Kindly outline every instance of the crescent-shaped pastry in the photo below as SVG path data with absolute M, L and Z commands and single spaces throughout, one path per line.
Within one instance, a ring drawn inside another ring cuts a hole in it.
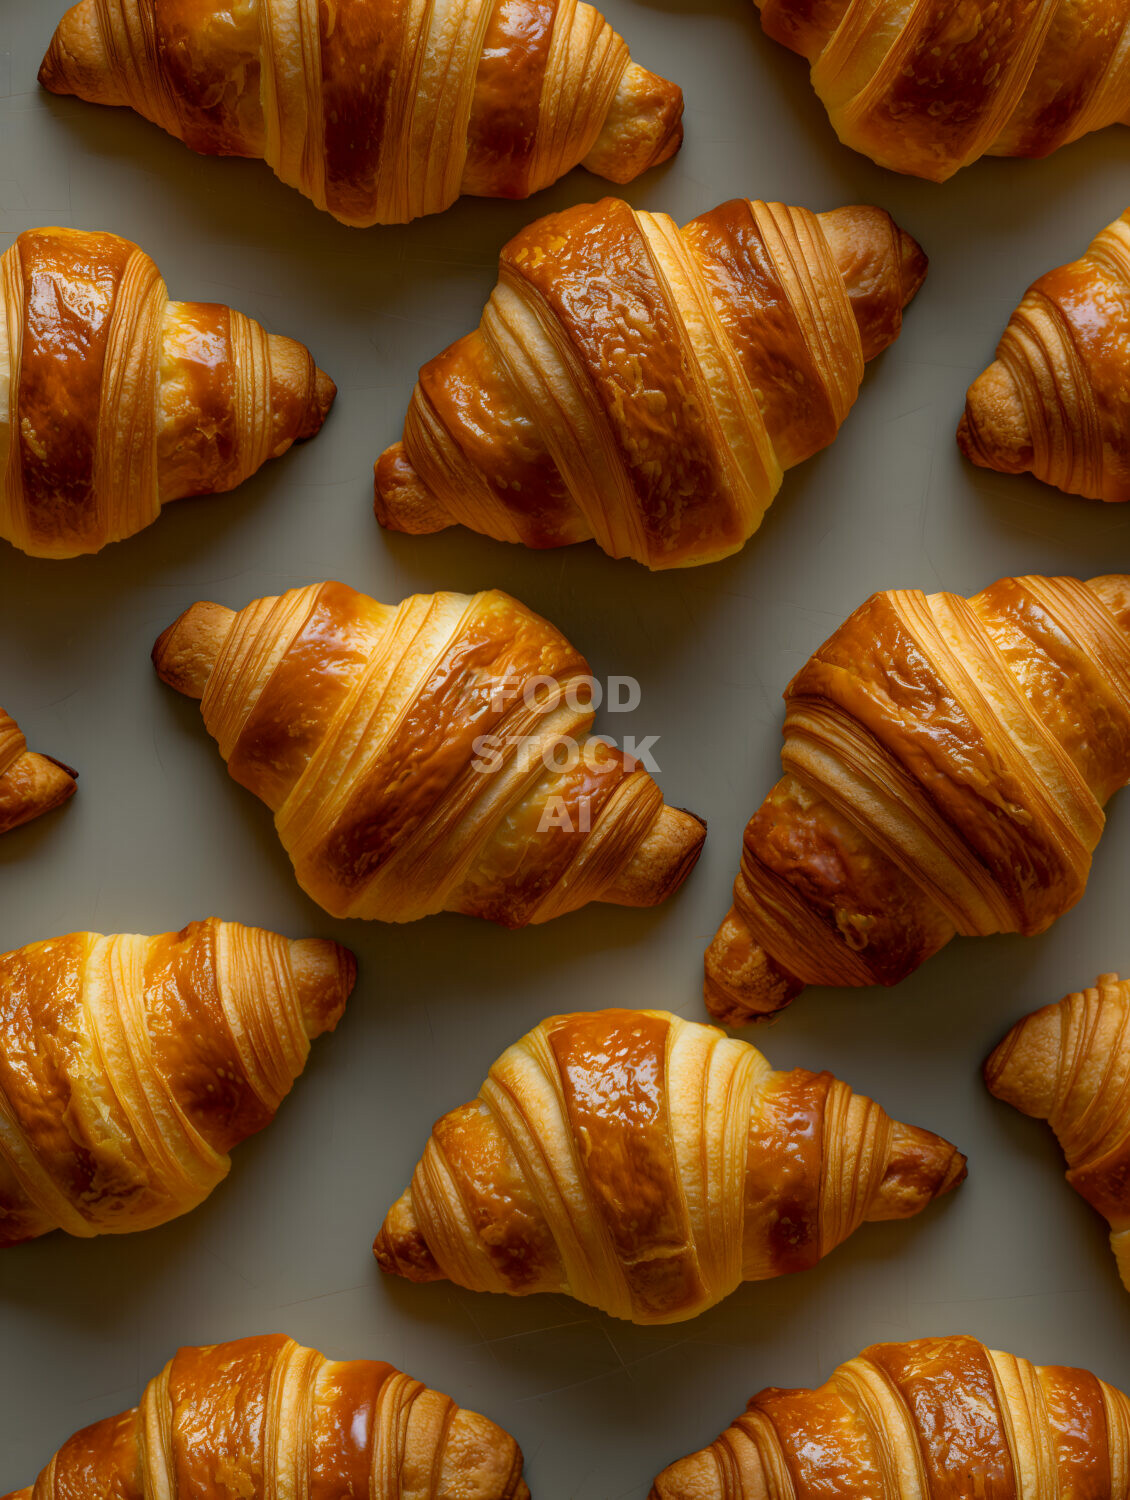
M 0 707 L 0 835 L 33 820 L 61 805 L 75 793 L 78 773 L 62 763 L 44 755 L 29 751 L 24 736 L 16 722 Z

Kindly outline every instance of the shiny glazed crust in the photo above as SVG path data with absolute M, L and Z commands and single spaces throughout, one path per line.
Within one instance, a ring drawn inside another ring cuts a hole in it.
M 1101 232 L 1081 259 L 1053 270 L 1034 283 L 1010 319 L 994 361 L 970 387 L 957 436 L 962 450 L 973 463 L 1005 473 L 1027 472 L 1069 493 L 1116 502 L 1130 500 L 1130 424 L 1127 420 L 1127 388 L 1130 377 L 1130 209 Z
M 782 1008 L 806 985 L 895 985 L 955 934 L 1040 933 L 1080 898 L 1104 823 L 1103 805 L 1130 775 L 1130 576 L 1112 575 L 1083 584 L 1072 578 L 1005 578 L 973 598 L 895 590 L 873 596 L 823 645 L 787 687 L 783 776 L 746 828 L 733 906 L 706 955 L 706 1001 L 713 1014 L 736 1024 Z
M 439 1120 L 408 1189 L 390 1211 L 373 1247 L 382 1269 L 418 1282 L 449 1279 L 473 1290 L 526 1294 L 557 1291 L 639 1324 L 671 1323 L 694 1317 L 747 1281 L 810 1268 L 864 1222 L 910 1217 L 964 1179 L 965 1158 L 938 1135 L 891 1120 L 881 1108 L 827 1073 L 775 1072 L 756 1048 L 662 1011 L 607 1011 L 550 1017 L 497 1060 L 477 1099 Z
M 657 905 L 681 885 L 701 850 L 706 827 L 692 815 L 666 806 L 654 780 L 633 761 L 590 734 L 593 721 L 587 663 L 551 625 L 502 592 L 417 595 L 392 608 L 332 581 L 254 602 L 237 614 L 211 603 L 196 604 L 164 633 L 153 652 L 159 676 L 177 690 L 202 699 L 202 715 L 233 777 L 269 806 L 302 888 L 331 915 L 402 922 L 447 909 L 513 926 L 540 923 L 596 900 L 631 906 Z
M 405 532 L 432 532 L 457 523 L 499 539 L 545 549 L 593 538 L 612 557 L 629 556 L 655 570 L 708 562 L 735 552 L 756 530 L 781 483 L 783 471 L 831 442 L 858 393 L 865 362 L 898 337 L 903 310 L 925 278 L 926 257 L 881 209 L 854 206 L 819 216 L 782 205 L 734 199 L 679 230 L 672 220 L 610 199 L 547 216 L 521 232 L 502 252 L 498 283 L 478 328 L 422 368 L 401 441 L 385 452 L 376 467 L 376 514 L 384 526 Z
M 496 1425 L 385 1364 L 367 1360 L 333 1362 L 283 1336 L 262 1336 L 209 1347 L 182 1348 L 145 1390 L 139 1407 L 90 1426 L 67 1441 L 30 1488 L 15 1492 L 5 1500 L 68 1500 L 95 1495 L 134 1500 L 166 1495 L 254 1497 L 290 1495 L 297 1483 L 308 1500 L 518 1500 L 529 1500 L 518 1444 Z
M 230 1149 L 267 1124 L 305 1066 L 311 1039 L 336 1026 L 355 979 L 354 959 L 331 941 L 291 941 L 267 931 L 211 919 L 159 937 L 75 933 L 0 955 L 0 1248 L 58 1229 L 83 1237 L 153 1228 L 196 1207 L 228 1173 Z
M 39 817 L 68 800 L 75 793 L 77 772 L 55 760 L 28 750 L 25 738 L 14 720 L 0 707 L 0 835 Z
M 1003 1500 L 1123 1500 L 1130 1496 L 1130 1401 L 1085 1370 L 1030 1364 L 1027 1360 L 988 1349 L 971 1337 L 956 1336 L 873 1346 L 839 1368 L 825 1385 L 815 1390 L 765 1390 L 751 1400 L 746 1412 L 713 1445 L 671 1465 L 657 1478 L 649 1500 L 902 1500 L 909 1494 L 929 1495 L 932 1500 L 970 1500 L 974 1496 Z
M 62 558 L 91 553 L 148 527 L 164 504 L 188 495 L 231 490 L 273 457 L 320 430 L 336 390 L 302 345 L 267 331 L 235 310 L 216 304 L 169 302 L 157 267 L 136 245 L 111 234 L 47 228 L 24 232 L 0 259 L 0 536 L 33 556 Z
M 300 5 L 294 0 L 80 0 L 59 25 L 38 76 L 47 89 L 104 104 L 129 106 L 200 152 L 265 158 L 278 177 L 349 225 L 402 222 L 449 207 L 461 193 L 520 198 L 549 185 L 579 164 L 622 184 L 675 154 L 682 140 L 682 91 L 633 63 L 625 43 L 594 8 L 577 0 L 458 0 L 427 6 L 396 0 L 336 0 L 335 5 Z
M 986 1062 L 983 1076 L 990 1091 L 1028 1116 L 1048 1120 L 1068 1161 L 1068 1181 L 1111 1225 L 1111 1242 L 1124 1283 L 1130 1291 L 1130 984 L 1113 974 L 1104 974 L 1093 987 L 1029 1014 L 1014 1026 Z
M 957 4 L 952 0 L 757 0 L 765 32 L 809 60 L 813 85 L 841 141 L 885 167 L 941 182 L 983 155 L 1042 157 L 1087 133 L 1130 117 L 1130 21 L 1123 0 L 998 0 L 994 3 Z

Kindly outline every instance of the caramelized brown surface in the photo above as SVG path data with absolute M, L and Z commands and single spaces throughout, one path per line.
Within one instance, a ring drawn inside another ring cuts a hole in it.
M 77 772 L 55 760 L 28 750 L 25 738 L 14 720 L 0 707 L 0 835 L 45 814 L 69 799 L 75 793 Z
M 1084 134 L 1125 120 L 1130 111 L 1130 52 L 1126 47 L 1128 19 L 1122 0 L 999 0 L 992 4 L 956 4 L 946 0 L 757 0 L 765 32 L 809 59 L 813 84 L 841 141 L 885 166 L 940 182 L 983 155 L 1044 156 Z
M 306 1063 L 310 1040 L 336 1025 L 354 982 L 355 964 L 349 952 L 330 942 L 291 942 L 270 932 L 212 919 L 156 938 L 79 933 L 30 945 L 0 957 L 0 1247 L 61 1227 L 81 1237 L 153 1227 L 196 1207 L 228 1172 L 230 1149 L 266 1125 Z
M 297 440 L 317 433 L 333 400 L 334 386 L 302 346 L 221 305 L 167 302 L 165 286 L 153 262 L 136 246 L 111 234 L 51 228 L 23 232 L 0 261 L 0 536 L 34 556 L 67 557 L 93 552 L 141 530 L 156 518 L 162 505 L 187 495 L 230 490 Z
M 422 368 L 401 442 L 385 452 L 376 468 L 376 513 L 383 526 L 411 532 L 432 532 L 454 523 L 538 549 L 594 538 L 606 552 L 662 568 L 708 562 L 738 550 L 757 528 L 787 469 L 831 442 L 858 392 L 865 362 L 898 337 L 903 309 L 921 285 L 927 264 L 921 249 L 878 208 L 853 207 L 818 216 L 782 205 L 733 200 L 678 230 L 671 219 L 634 210 L 622 200 L 609 199 L 539 219 L 501 252 L 500 281 L 478 328 Z
M 1008 473 L 1027 472 L 1070 493 L 1116 502 L 1130 500 L 1130 431 L 1125 417 L 1130 354 L 1130 210 L 1102 231 L 1081 259 L 1047 273 L 1029 288 L 998 345 L 996 360 L 970 387 L 957 438 L 964 454 L 976 464 Z
M 786 690 L 784 776 L 746 827 L 733 906 L 706 956 L 706 999 L 711 1012 L 735 1023 L 782 1008 L 808 983 L 840 985 L 896 984 L 955 933 L 1041 932 L 1080 898 L 1104 823 L 1103 804 L 1130 776 L 1130 578 L 1114 575 L 1084 585 L 1071 578 L 1005 578 L 972 599 L 899 590 L 873 596 L 814 654 Z
M 163 1494 L 202 1497 L 257 1497 L 288 1493 L 298 1474 L 306 1500 L 452 1500 L 529 1500 L 518 1444 L 499 1427 L 385 1364 L 368 1360 L 333 1362 L 281 1335 L 181 1350 L 146 1388 L 138 1408 L 90 1426 L 67 1441 L 31 1488 L 16 1492 L 6 1500 L 76 1500 L 97 1495 L 132 1500 Z
M 694 816 L 665 806 L 653 778 L 617 750 L 590 738 L 593 715 L 588 664 L 552 626 L 501 592 L 415 596 L 393 609 L 335 582 L 252 603 L 238 614 L 207 604 L 195 605 L 160 638 L 153 657 L 165 682 L 202 700 L 202 712 L 233 777 L 267 803 L 303 888 L 333 914 L 404 922 L 444 909 L 480 916 L 514 927 L 551 918 L 595 900 L 638 906 L 655 905 L 679 886 L 697 859 L 706 831 Z
M 373 1248 L 383 1270 L 420 1282 L 446 1278 L 472 1289 L 511 1293 L 562 1292 L 639 1324 L 669 1323 L 693 1317 L 726 1296 L 743 1280 L 761 1279 L 811 1267 L 865 1221 L 909 1217 L 963 1180 L 965 1160 L 949 1143 L 924 1130 L 892 1122 L 878 1106 L 826 1073 L 775 1072 L 753 1047 L 661 1011 L 613 1010 L 551 1017 L 497 1060 L 478 1098 L 438 1121 L 408 1190 L 389 1212 Z
M 681 143 L 682 94 L 678 87 L 632 63 L 627 46 L 595 9 L 577 0 L 472 0 L 457 7 L 409 5 L 408 0 L 341 0 L 308 8 L 301 23 L 282 0 L 217 5 L 213 0 L 81 0 L 62 18 L 39 74 L 45 88 L 103 104 L 128 105 L 202 153 L 263 157 L 282 180 L 349 225 L 400 222 L 449 207 L 460 193 L 520 198 L 549 185 L 580 163 L 614 182 L 626 182 L 673 155 Z
M 1034 1366 L 1010 1355 L 991 1351 L 970 1337 L 956 1336 L 873 1346 L 841 1368 L 818 1390 L 765 1390 L 751 1400 L 745 1414 L 710 1447 L 673 1464 L 657 1477 L 650 1500 L 879 1500 L 903 1500 L 910 1486 L 934 1500 L 969 1500 L 973 1495 L 1008 1500 L 1126 1500 L 1130 1493 L 1126 1440 L 1130 1434 L 1130 1401 L 1085 1370 Z

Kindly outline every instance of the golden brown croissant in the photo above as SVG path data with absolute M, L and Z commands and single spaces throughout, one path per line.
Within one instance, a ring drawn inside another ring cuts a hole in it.
M 1034 1012 L 1017 1023 L 990 1056 L 984 1070 L 986 1084 L 993 1094 L 1028 1115 L 1049 1121 L 1067 1159 L 1069 1184 L 1111 1225 L 1111 1242 L 1124 1285 L 1130 1290 L 1130 984 L 1114 974 L 1100 975 L 1096 986 Z
M 50 811 L 69 799 L 75 793 L 77 772 L 52 758 L 28 750 L 25 738 L 14 720 L 0 707 L 0 835 Z
M 674 155 L 682 141 L 682 94 L 676 86 L 632 63 L 626 44 L 592 6 L 573 0 L 335 0 L 334 5 L 299 0 L 82 0 L 64 16 L 40 70 L 40 82 L 50 90 L 107 105 L 128 105 L 201 153 L 264 158 L 279 178 L 348 225 L 405 222 L 449 207 L 461 193 L 520 199 L 551 184 L 578 164 L 621 184 Z
M 94 1424 L 69 1439 L 44 1469 L 34 1487 L 11 1493 L 5 1500 L 75 1500 L 96 1495 L 131 1500 L 164 1496 L 259 1499 L 298 1496 L 321 1500 L 529 1500 L 519 1447 L 505 1431 L 384 1363 L 366 1360 L 336 1362 L 277 1334 L 199 1348 L 182 1348 L 146 1389 L 137 1408 Z
M 1089 132 L 1130 120 L 1130 20 L 1124 0 L 864 0 L 757 0 L 765 32 L 810 61 L 812 82 L 841 141 L 885 167 L 941 182 L 984 155 L 1042 157 Z
M 336 390 L 299 342 L 271 334 L 236 310 L 217 304 L 169 302 L 157 267 L 138 247 L 115 235 L 47 227 L 22 233 L 0 260 L 0 536 L 34 556 L 61 558 L 91 553 L 148 527 L 163 505 L 188 495 L 229 491 L 299 440 L 320 430 Z
M 875 1345 L 841 1367 L 819 1390 L 766 1389 L 752 1399 L 745 1413 L 708 1448 L 672 1464 L 657 1478 L 649 1500 L 907 1500 L 914 1495 L 939 1500 L 1127 1500 L 1130 1495 L 1130 1400 L 1085 1370 L 1032 1364 L 1017 1356 L 990 1350 L 971 1337 L 955 1336 Z
M 202 703 L 202 714 L 234 778 L 266 802 L 304 890 L 332 915 L 405 922 L 448 909 L 514 926 L 543 922 L 596 900 L 629 906 L 654 906 L 678 888 L 699 856 L 706 828 L 695 816 L 667 807 L 654 780 L 635 761 L 590 734 L 594 715 L 589 668 L 555 628 L 503 593 L 418 595 L 388 607 L 339 583 L 326 583 L 255 601 L 237 614 L 216 604 L 197 603 L 165 632 L 153 653 L 162 680 Z
M 1081 897 L 1104 822 L 1103 806 L 1130 775 L 1130 576 L 1112 575 L 1085 584 L 1071 578 L 1006 578 L 972 598 L 907 590 L 875 594 L 813 655 L 787 688 L 783 776 L 747 826 L 733 906 L 706 955 L 706 1001 L 712 1013 L 736 1023 L 780 1009 L 806 985 L 895 985 L 956 934 L 1041 933 Z
M 1067 492 L 1108 501 L 1130 501 L 1130 428 L 1126 416 L 1126 391 L 1130 376 L 1130 210 L 1100 232 L 1082 259 L 1047 273 L 1032 285 L 1011 318 L 993 362 L 970 387 L 957 438 L 964 454 L 978 465 L 1011 474 L 1027 471 Z
M 858 394 L 865 363 L 899 335 L 903 310 L 923 281 L 927 261 L 919 246 L 879 208 L 851 207 L 820 215 L 778 204 L 733 200 L 679 229 L 672 220 L 610 199 L 547 216 L 521 233 L 502 251 L 499 283 L 476 330 L 422 368 L 401 442 L 383 454 L 376 471 L 376 515 L 387 528 L 416 533 L 437 531 L 457 522 L 493 537 L 544 549 L 594 538 L 603 551 L 659 569 L 708 562 L 733 553 L 757 530 L 788 469 L 830 443 Z
M 724 1298 L 741 1283 L 809 1268 L 866 1222 L 910 1217 L 965 1178 L 965 1160 L 952 1145 L 927 1131 L 899 1123 L 829 1073 L 775 1072 L 759 1051 L 716 1030 L 661 1011 L 609 1011 L 558 1016 L 545 1021 L 495 1061 L 477 1099 L 438 1121 L 408 1189 L 390 1211 L 373 1247 L 382 1269 L 421 1282 L 446 1278 L 468 1288 L 521 1295 L 559 1291 L 638 1324 L 661 1324 L 689 1319 Z
M 336 1026 L 354 982 L 353 956 L 332 941 L 290 941 L 269 931 L 211 919 L 159 937 L 75 933 L 0 955 L 0 1248 L 58 1229 L 82 1237 L 146 1229 L 167 1222 L 199 1205 L 227 1174 L 231 1148 L 267 1125 L 306 1064 L 311 1039 Z

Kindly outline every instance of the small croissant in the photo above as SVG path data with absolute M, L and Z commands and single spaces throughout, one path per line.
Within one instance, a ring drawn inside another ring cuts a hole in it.
M 747 825 L 732 906 L 705 956 L 705 1002 L 713 1015 L 736 1025 L 785 1007 L 807 985 L 896 985 L 956 935 L 1040 934 L 1081 898 L 1105 823 L 1104 804 L 1130 777 L 1130 575 L 1108 575 L 1084 583 L 1069 577 L 1004 578 L 972 598 L 897 589 L 873 595 L 820 647 L 787 687 L 781 778 Z
M 23 734 L 14 720 L 0 707 L 0 835 L 53 810 L 67 800 L 75 793 L 77 772 L 50 757 L 29 751 Z
M 270 333 L 236 310 L 217 304 L 171 302 L 153 260 L 131 242 L 111 234 L 46 227 L 24 232 L 0 259 L 0 536 L 32 556 L 62 559 L 90 553 L 140 532 L 157 518 L 162 506 L 185 496 L 232 490 L 267 462 L 321 429 L 336 390 L 301 343 Z
M 390 1211 L 373 1247 L 381 1269 L 421 1283 L 445 1278 L 470 1289 L 518 1294 L 560 1292 L 637 1324 L 663 1324 L 693 1318 L 745 1282 L 810 1268 L 865 1222 L 911 1217 L 965 1178 L 965 1159 L 952 1145 L 926 1130 L 901 1124 L 829 1073 L 775 1072 L 759 1051 L 716 1030 L 661 1011 L 610 1010 L 558 1016 L 545 1021 L 496 1060 L 477 1098 L 438 1121 L 408 1189 Z
M 1107 973 L 1099 977 L 1095 987 L 1072 994 L 1025 1017 L 1014 1026 L 985 1063 L 984 1076 L 990 1092 L 1027 1115 L 1049 1121 L 1068 1163 L 1067 1182 L 1110 1223 L 1112 1246 L 1123 1283 L 1130 1291 L 1130 983 Z
M 780 204 L 733 200 L 679 228 L 674 221 L 612 198 L 539 219 L 502 249 L 499 279 L 478 328 L 422 368 L 400 443 L 385 451 L 376 469 L 376 514 L 384 527 L 412 533 L 434 532 L 456 523 L 498 539 L 546 549 L 593 538 L 606 553 L 660 569 L 711 562 L 739 550 L 759 526 L 788 469 L 831 443 L 859 392 L 865 363 L 894 341 L 928 265 L 920 247 L 879 208 L 856 206 L 819 215 Z
M 367 1360 L 334 1362 L 282 1335 L 252 1337 L 214 1346 L 182 1348 L 147 1387 L 137 1408 L 92 1424 L 67 1440 L 30 1488 L 13 1492 L 4 1500 L 144 1500 L 175 1496 L 185 1500 L 291 1500 L 529 1500 L 520 1449 L 508 1433 L 385 1363 Z
M 972 1337 L 953 1336 L 874 1345 L 838 1369 L 819 1390 L 769 1388 L 750 1400 L 746 1412 L 709 1447 L 669 1466 L 656 1480 L 649 1500 L 942 1500 L 1130 1500 L 1130 1399 L 1086 1370 L 1034 1365 L 1017 1356 L 990 1350 Z
M 350 953 L 330 941 L 290 941 L 269 931 L 211 919 L 159 937 L 75 933 L 0 955 L 0 1247 L 11 1246 L 58 1228 L 81 1238 L 153 1228 L 197 1207 L 228 1174 L 231 1148 L 268 1124 L 306 1063 L 312 1039 L 336 1026 L 354 982 L 356 966 Z
M 1013 314 L 997 349 L 996 359 L 970 387 L 957 436 L 962 451 L 974 464 L 1009 474 L 1026 472 L 1068 493 L 1115 502 L 1130 501 L 1130 423 L 1127 419 L 1127 387 L 1130 382 L 1130 209 L 1101 232 L 1081 259 L 1049 272 L 1033 284 Z
M 809 60 L 812 83 L 841 142 L 887 168 L 940 182 L 984 155 L 1042 157 L 1090 132 L 1130 120 L 1130 21 L 1123 0 L 914 0 L 757 0 L 765 33 Z
M 267 803 L 303 890 L 333 916 L 407 922 L 444 910 L 479 916 L 512 927 L 541 923 L 596 900 L 628 906 L 654 906 L 679 887 L 698 858 L 706 833 L 700 819 L 665 805 L 657 783 L 636 761 L 592 734 L 595 686 L 586 662 L 554 627 L 500 591 L 412 596 L 398 606 L 386 606 L 340 583 L 327 582 L 254 602 L 238 613 L 211 603 L 196 603 L 160 637 L 152 655 L 162 681 L 201 702 L 203 718 L 234 778 Z
M 62 18 L 38 76 L 46 89 L 106 105 L 129 106 L 203 154 L 264 158 L 278 177 L 349 226 L 400 223 L 448 208 L 462 194 L 519 199 L 550 185 L 578 164 L 619 184 L 674 156 L 682 141 L 683 94 L 676 86 L 633 63 L 626 44 L 597 10 L 576 0 L 334 0 L 334 4 L 294 0 L 190 0 L 81 0 Z

